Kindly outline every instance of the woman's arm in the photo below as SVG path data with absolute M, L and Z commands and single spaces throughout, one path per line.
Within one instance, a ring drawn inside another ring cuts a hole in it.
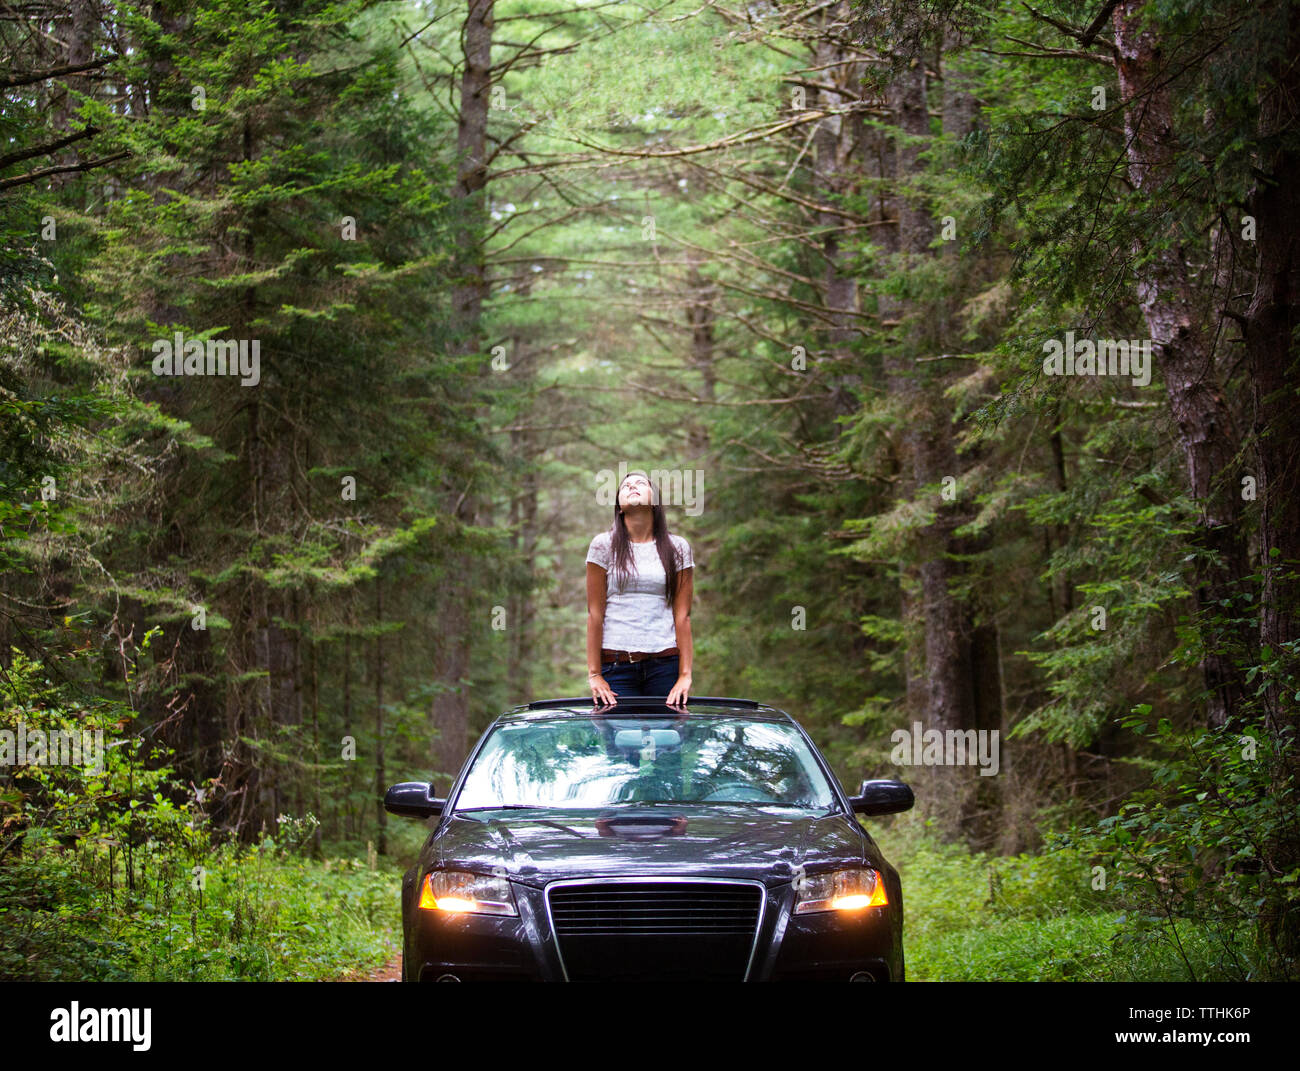
M 668 704 L 688 700 L 692 681 L 693 642 L 691 633 L 690 612 L 693 589 L 693 566 L 679 572 L 677 589 L 673 609 L 676 644 L 679 650 L 679 677 L 667 699 Z
M 604 615 L 606 602 L 606 569 L 588 560 L 586 568 L 587 614 L 587 629 L 586 646 L 589 671 L 589 683 L 595 700 L 611 703 L 617 698 L 601 674 Z

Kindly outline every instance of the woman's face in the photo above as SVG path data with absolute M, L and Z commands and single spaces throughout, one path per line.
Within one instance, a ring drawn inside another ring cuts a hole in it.
M 627 476 L 620 486 L 618 497 L 618 504 L 625 510 L 631 507 L 642 506 L 648 507 L 653 504 L 652 491 L 648 478 L 640 473 L 632 473 Z

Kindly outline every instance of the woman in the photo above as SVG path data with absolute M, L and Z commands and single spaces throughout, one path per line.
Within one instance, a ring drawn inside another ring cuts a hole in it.
M 683 705 L 689 697 L 693 651 L 689 614 L 693 589 L 693 560 L 690 546 L 685 538 L 669 534 L 662 506 L 644 471 L 629 472 L 618 489 L 612 527 L 592 539 L 587 556 L 587 652 L 590 688 L 596 705 L 614 703 L 619 696 L 666 696 L 670 705 Z

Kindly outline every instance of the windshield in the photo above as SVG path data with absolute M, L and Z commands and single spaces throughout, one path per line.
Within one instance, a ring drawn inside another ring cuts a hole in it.
M 499 726 L 488 738 L 469 771 L 454 808 L 458 811 L 500 807 L 587 808 L 633 802 L 750 803 L 826 810 L 834 805 L 834 794 L 806 741 L 794 726 L 774 722 L 688 715 L 675 718 L 647 717 L 541 720 Z

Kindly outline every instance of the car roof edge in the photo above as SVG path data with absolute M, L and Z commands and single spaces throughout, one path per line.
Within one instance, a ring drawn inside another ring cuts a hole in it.
M 516 710 L 530 710 L 563 709 L 593 705 L 593 696 L 532 701 L 525 706 L 512 708 Z M 761 709 L 764 705 L 754 700 L 731 697 L 696 696 L 686 700 L 686 706 L 696 705 L 705 706 L 727 705 L 745 709 Z M 664 705 L 667 697 L 643 696 L 620 697 L 615 705 L 619 706 L 646 705 Z

